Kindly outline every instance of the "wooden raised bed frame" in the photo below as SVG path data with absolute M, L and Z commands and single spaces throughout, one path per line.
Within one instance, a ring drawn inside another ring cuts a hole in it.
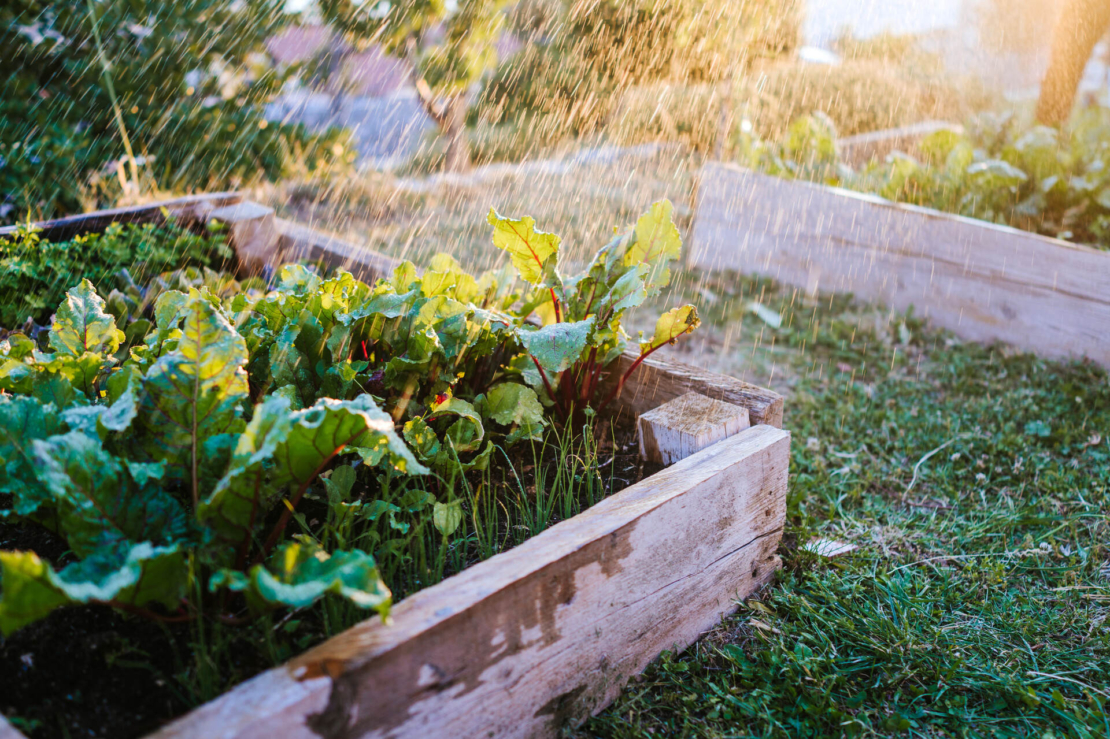
M 988 343 L 997 341 L 1053 358 L 1088 358 L 1110 368 L 1110 252 L 930 209 L 894 203 L 875 196 L 761 174 L 731 164 L 709 163 L 700 172 L 693 235 L 687 253 L 689 265 L 705 269 L 732 269 L 765 275 L 813 294 L 817 291 L 847 293 L 904 310 L 914 307 L 917 314 L 965 339 Z
M 782 428 L 783 399 L 777 393 L 688 366 L 652 358 L 626 383 L 617 411 L 626 421 L 690 391 L 747 408 L 752 426 L 685 459 L 515 547 L 401 601 L 393 610 L 390 624 L 372 617 L 285 664 L 253 678 L 150 735 L 150 739 L 301 739 L 372 737 L 549 737 L 565 724 L 599 712 L 662 651 L 689 645 L 772 577 L 781 564 L 776 552 L 785 518 L 790 436 Z M 271 232 L 269 262 L 304 257 L 344 267 L 365 281 L 389 274 L 396 261 L 278 218 L 230 194 L 146 207 L 143 217 L 127 209 L 128 221 L 159 220 L 163 205 L 180 217 L 204 219 L 213 211 L 231 206 L 269 222 L 231 227 L 233 246 L 238 232 L 252 239 Z M 0 719 L 0 739 L 21 736 Z M 107 226 L 101 214 L 90 214 L 89 222 Z M 64 227 L 72 230 L 77 219 L 65 219 Z M 255 242 L 250 259 L 262 256 Z

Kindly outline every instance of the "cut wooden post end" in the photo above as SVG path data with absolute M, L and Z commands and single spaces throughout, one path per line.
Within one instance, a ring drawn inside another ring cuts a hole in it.
M 750 426 L 749 413 L 747 408 L 712 399 L 698 393 L 690 392 L 639 416 L 637 423 L 641 457 L 647 461 L 669 465 L 693 454 Z
M 259 274 L 265 265 L 276 262 L 278 254 L 278 233 L 273 209 L 253 202 L 245 201 L 240 203 L 214 209 L 208 213 L 209 219 L 225 224 L 228 228 L 230 242 L 234 249 L 240 264 L 241 271 L 248 274 Z

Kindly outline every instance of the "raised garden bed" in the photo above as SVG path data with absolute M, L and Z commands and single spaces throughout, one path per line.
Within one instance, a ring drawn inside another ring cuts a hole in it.
M 1020 230 L 840 189 L 763 175 L 736 165 L 709 163 L 700 172 L 695 221 L 687 263 L 705 270 L 736 269 L 767 276 L 810 292 L 850 293 L 862 299 L 876 300 L 900 310 L 909 309 L 964 338 L 982 342 L 1000 341 L 1053 358 L 1088 358 L 1110 367 L 1110 253 Z
M 650 356 L 620 390 L 613 411 L 623 425 L 667 401 L 694 392 L 746 408 L 752 426 L 690 456 L 509 550 L 405 599 L 393 609 L 391 624 L 373 617 L 280 667 L 255 677 L 152 735 L 161 737 L 350 736 L 553 736 L 561 725 L 600 710 L 661 651 L 689 644 L 773 575 L 779 564 L 775 553 L 785 515 L 789 435 L 781 430 L 782 398 L 773 392 Z M 389 273 L 397 262 L 274 217 L 272 211 L 242 201 L 212 203 L 201 198 L 182 204 L 199 219 L 224 216 L 246 272 L 297 257 L 346 268 L 365 281 Z M 627 353 L 604 379 L 609 388 L 637 359 Z M 16 733 L 0 721 L 0 737 Z M 160 218 L 160 208 L 147 209 L 149 218 Z

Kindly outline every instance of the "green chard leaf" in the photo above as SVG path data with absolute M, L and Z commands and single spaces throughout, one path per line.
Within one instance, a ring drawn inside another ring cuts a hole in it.
M 444 537 L 449 536 L 457 530 L 463 519 L 462 500 L 455 500 L 447 503 L 436 502 L 433 507 L 433 525 Z
M 144 485 L 133 480 L 123 462 L 103 449 L 100 440 L 77 431 L 33 442 L 39 480 L 52 495 L 57 509 L 60 527 L 74 553 L 81 557 L 88 557 L 106 548 L 116 547 L 122 542 L 150 542 L 170 544 L 186 536 L 189 530 L 188 518 L 178 501 L 162 489 L 157 478 L 161 473 L 160 466 L 135 467 Z
M 26 625 L 43 618 L 58 607 L 91 603 L 117 603 L 140 608 L 155 602 L 172 609 L 186 591 L 188 570 L 182 553 L 177 546 L 158 547 L 145 542 L 101 551 L 58 572 L 33 552 L 0 551 L 0 633 L 6 636 Z
M 501 425 L 510 426 L 520 425 L 542 427 L 544 423 L 543 408 L 536 393 L 532 388 L 515 383 L 502 383 L 495 386 L 487 393 L 476 401 L 476 405 L 480 412 Z
M 590 334 L 596 322 L 592 317 L 582 321 L 551 324 L 536 330 L 522 329 L 518 334 L 519 341 L 525 349 L 549 375 L 566 370 L 576 362 L 587 347 Z
M 623 263 L 627 266 L 638 264 L 648 265 L 649 269 L 644 276 L 651 293 L 655 294 L 670 282 L 669 262 L 678 258 L 681 252 L 681 237 L 672 219 L 673 205 L 667 200 L 661 200 L 652 205 L 650 209 L 639 218 L 634 229 L 635 239 L 624 254 Z
M 38 480 L 38 470 L 33 447 L 35 440 L 42 440 L 64 431 L 63 422 L 52 405 L 44 405 L 34 398 L 23 396 L 0 396 L 0 493 L 13 495 L 13 509 L 18 515 L 27 516 L 35 512 L 39 507 L 52 501 L 51 493 Z
M 247 574 L 231 570 L 222 570 L 213 575 L 208 587 L 214 592 L 224 587 L 237 592 L 244 592 L 255 609 L 260 611 L 272 606 L 305 607 L 330 593 L 341 596 L 360 608 L 377 610 L 383 617 L 387 615 L 391 602 L 391 593 L 381 578 L 375 560 L 370 554 L 357 550 L 328 553 L 314 543 L 297 541 L 287 543 L 275 551 L 267 564 L 254 566 Z
M 273 396 L 256 408 L 254 416 L 238 440 L 227 472 L 215 485 L 211 494 L 199 504 L 197 514 L 199 521 L 212 527 L 220 541 L 240 543 L 250 538 L 272 508 L 291 487 L 304 487 L 314 480 L 337 455 L 344 453 L 358 454 L 367 464 L 376 465 L 385 461 L 400 470 L 412 474 L 421 474 L 427 471 L 394 431 L 391 417 L 380 410 L 369 396 L 362 395 L 351 401 L 323 399 L 311 408 L 291 412 L 288 397 Z M 225 545 L 212 555 L 214 559 L 227 558 Z
M 105 301 L 97 295 L 91 282 L 85 279 L 76 287 L 67 292 L 65 301 L 59 306 L 49 337 L 50 346 L 58 353 L 78 358 L 87 353 L 108 355 L 114 353 L 125 339 L 124 333 L 116 327 L 114 317 L 107 312 Z
M 375 466 L 384 462 L 401 472 L 412 474 L 425 474 L 428 470 L 420 464 L 394 430 L 392 418 L 380 409 L 368 395 L 362 395 L 347 402 L 323 398 L 310 408 L 294 413 L 288 440 L 276 454 L 278 462 L 276 479 L 283 482 L 302 484 L 312 479 L 325 461 L 345 451 L 356 453 L 368 464 Z
M 252 419 L 238 439 L 227 472 L 216 484 L 210 496 L 198 504 L 197 517 L 199 521 L 212 527 L 221 542 L 240 543 L 249 539 L 265 516 L 284 492 L 284 488 L 267 484 L 267 472 L 279 447 L 287 442 L 292 421 L 291 404 L 287 397 L 275 395 L 256 408 Z
M 248 396 L 247 376 L 244 367 L 248 359 L 245 342 L 219 309 L 213 306 L 203 294 L 194 293 L 182 310 L 184 325 L 176 348 L 156 361 L 147 373 L 144 383 L 144 396 L 140 406 L 139 419 L 147 434 L 147 451 L 155 461 L 165 460 L 169 464 L 173 479 L 182 480 L 191 485 L 194 502 L 201 497 L 199 471 L 205 440 L 213 436 L 241 431 L 243 423 L 239 416 L 242 403 Z

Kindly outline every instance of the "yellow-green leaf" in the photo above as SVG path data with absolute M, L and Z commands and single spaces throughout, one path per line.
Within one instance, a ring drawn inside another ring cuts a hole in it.
M 670 310 L 658 318 L 653 339 L 640 343 L 641 353 L 646 353 L 666 343 L 674 341 L 682 335 L 691 332 L 701 324 L 694 305 L 687 305 Z
M 665 262 L 679 257 L 681 252 L 681 237 L 672 219 L 673 205 L 667 200 L 661 200 L 652 205 L 638 220 L 634 229 L 636 238 L 625 253 L 623 262 L 626 266 L 638 263 L 654 264 L 660 261 Z
M 559 236 L 535 230 L 535 221 L 531 216 L 518 219 L 504 218 L 491 208 L 486 221 L 494 227 L 493 242 L 496 247 L 508 252 L 514 265 L 523 279 L 534 285 L 540 284 L 544 276 L 544 265 L 551 256 L 557 254 L 560 243 Z

